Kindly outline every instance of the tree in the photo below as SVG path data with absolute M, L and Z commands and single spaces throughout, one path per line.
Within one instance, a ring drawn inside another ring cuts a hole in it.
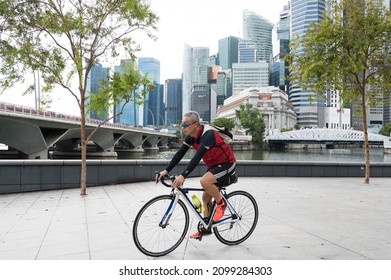
M 242 127 L 248 129 L 248 131 L 252 137 L 252 143 L 262 147 L 264 138 L 265 129 L 265 125 L 263 115 L 261 111 L 253 107 L 252 103 L 247 103 L 245 104 L 240 104 L 239 110 L 236 110 L 236 116 L 239 120 Z
M 344 104 L 358 104 L 362 115 L 365 147 L 365 183 L 369 183 L 369 175 L 370 165 L 366 113 L 368 106 L 376 106 L 390 90 L 391 62 L 391 20 L 390 11 L 368 0 L 343 0 L 339 2 L 332 1 L 330 12 L 324 14 L 324 19 L 317 23 L 310 24 L 304 36 L 294 38 L 291 43 L 292 52 L 289 56 L 290 60 L 291 82 L 299 85 L 305 89 L 309 89 L 323 97 L 326 91 L 338 91 Z M 304 51 L 304 55 L 296 57 L 295 52 L 301 47 Z
M 384 125 L 380 131 L 380 134 L 387 136 L 391 136 L 391 123 L 387 123 L 389 124 Z
M 225 127 L 229 130 L 232 130 L 235 126 L 235 124 L 233 120 L 232 119 L 224 118 L 217 118 L 211 123 L 214 125 L 221 127 Z
M 93 65 L 104 59 L 112 59 L 116 57 L 122 52 L 134 59 L 134 54 L 139 48 L 132 40 L 131 33 L 138 30 L 153 38 L 152 30 L 156 30 L 157 16 L 151 11 L 147 1 L 141 0 L 50 0 L 43 1 L 31 0 L 18 1 L 12 0 L 0 0 L 0 55 L 2 62 L 0 69 L 0 73 L 3 77 L 0 81 L 0 88 L 10 88 L 17 82 L 23 82 L 26 74 L 39 69 L 45 85 L 41 91 L 50 92 L 56 85 L 64 89 L 75 98 L 80 109 L 81 123 L 81 145 L 82 149 L 81 180 L 81 195 L 86 194 L 86 153 L 87 141 L 92 136 L 86 134 L 86 96 L 87 78 Z M 98 108 L 89 108 L 99 111 L 102 102 L 91 102 Z M 115 101 L 119 100 L 118 90 L 112 93 Z M 35 87 L 31 86 L 27 89 L 32 91 Z M 118 76 L 114 76 L 113 84 Z

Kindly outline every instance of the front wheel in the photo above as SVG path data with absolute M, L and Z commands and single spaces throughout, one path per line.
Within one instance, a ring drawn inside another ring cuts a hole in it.
M 257 224 L 258 218 L 258 207 L 256 201 L 253 196 L 248 193 L 244 191 L 235 191 L 228 194 L 228 200 L 229 202 L 239 215 L 239 219 L 237 221 L 230 223 L 224 223 L 218 226 L 213 228 L 216 238 L 221 242 L 227 245 L 236 245 L 241 243 L 247 239 L 251 235 L 255 228 Z M 229 210 L 229 207 L 226 208 L 226 215 Z
M 180 199 L 176 205 L 174 202 L 174 197 L 170 195 L 163 195 L 154 198 L 145 204 L 140 210 L 135 219 L 133 227 L 133 239 L 136 246 L 141 252 L 148 256 L 157 257 L 165 255 L 176 249 L 182 242 L 188 230 L 189 224 L 189 213 L 184 203 Z M 167 213 L 172 213 L 166 225 L 162 226 L 161 222 Z M 171 210 L 173 206 L 175 209 Z

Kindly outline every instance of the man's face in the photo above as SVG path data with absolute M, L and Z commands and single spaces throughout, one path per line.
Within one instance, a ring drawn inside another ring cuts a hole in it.
M 197 122 L 191 122 L 193 121 L 189 118 L 191 117 L 183 117 L 182 121 L 181 126 L 182 131 L 186 134 L 185 135 L 193 135 L 197 133 Z

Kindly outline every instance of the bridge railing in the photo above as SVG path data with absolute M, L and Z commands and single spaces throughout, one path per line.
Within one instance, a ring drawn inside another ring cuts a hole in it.
M 47 119 L 51 119 L 64 120 L 74 122 L 80 122 L 81 118 L 79 116 L 69 115 L 67 114 L 44 110 L 37 110 L 34 108 L 10 103 L 0 102 L 0 111 L 21 115 L 26 115 L 43 118 Z M 120 123 L 111 123 L 109 122 L 104 124 L 104 126 L 115 128 L 132 129 L 132 130 L 145 131 L 143 128 L 138 127 L 124 124 Z M 94 119 L 86 118 L 86 124 L 98 125 L 101 121 Z

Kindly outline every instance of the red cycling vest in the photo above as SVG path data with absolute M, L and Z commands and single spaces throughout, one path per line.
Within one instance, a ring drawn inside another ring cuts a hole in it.
M 215 145 L 209 148 L 202 158 L 208 169 L 223 163 L 232 163 L 236 162 L 236 160 L 232 151 L 232 150 L 217 133 L 217 132 L 212 130 L 214 134 L 215 140 Z M 201 125 L 198 132 L 197 136 L 191 146 L 196 150 L 198 150 L 200 146 L 201 137 L 205 137 L 204 125 Z

